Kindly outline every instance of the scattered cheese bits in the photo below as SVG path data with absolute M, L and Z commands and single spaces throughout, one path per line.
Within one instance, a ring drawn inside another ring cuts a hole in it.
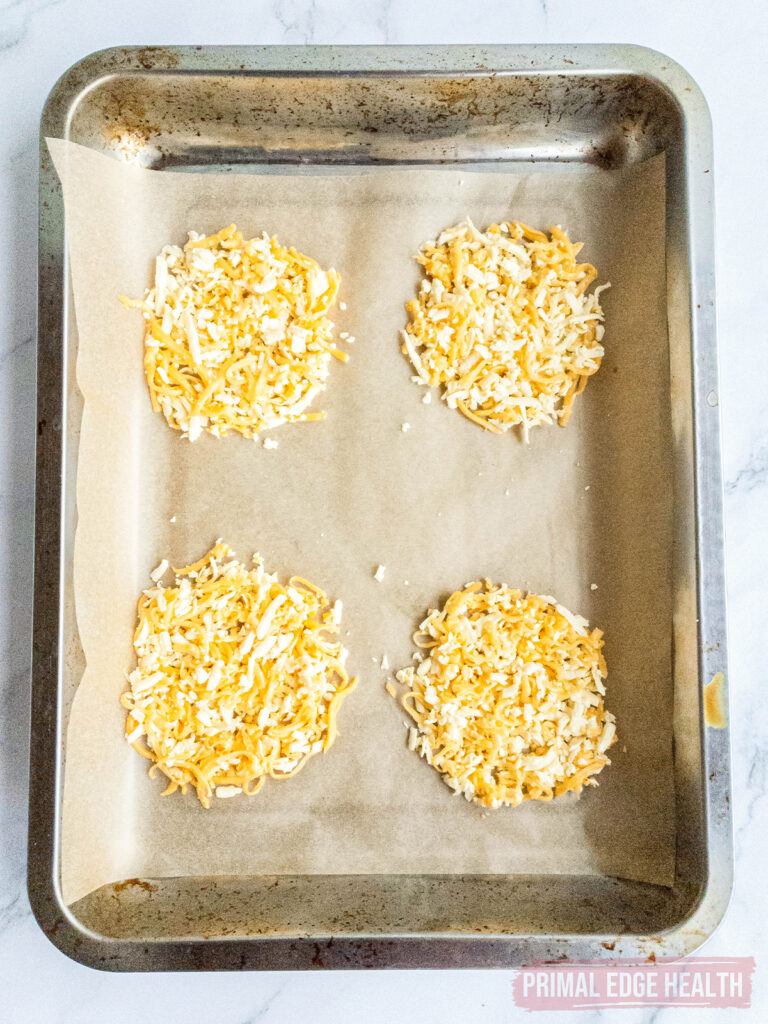
M 600 630 L 588 631 L 587 623 L 544 596 L 530 595 L 488 581 L 472 583 L 450 597 L 441 611 L 431 611 L 414 638 L 416 645 L 428 651 L 429 657 L 397 674 L 398 681 L 408 687 L 401 703 L 417 725 L 409 735 L 409 746 L 435 768 L 452 790 L 485 807 L 515 806 L 526 800 L 546 800 L 595 782 L 593 776 L 610 763 L 605 752 L 615 739 L 614 717 L 603 706 L 605 668 Z
M 401 426 L 401 431 L 404 433 L 410 430 L 411 425 L 407 422 L 403 422 Z
M 403 350 L 410 358 L 421 381 L 434 387 L 444 385 L 443 397 L 447 404 L 486 430 L 499 434 L 520 423 L 527 442 L 530 427 L 544 423 L 567 423 L 575 396 L 583 391 L 589 377 L 598 370 L 602 358 L 603 316 L 598 297 L 607 284 L 585 294 L 596 275 L 595 267 L 575 262 L 582 243 L 574 244 L 560 227 L 551 227 L 550 236 L 520 223 L 494 224 L 483 234 L 468 220 L 443 232 L 435 243 L 426 243 L 416 258 L 426 271 L 417 297 L 405 306 L 411 318 L 403 334 Z
M 262 442 L 262 447 L 268 450 L 273 450 L 277 448 L 279 443 L 277 440 L 270 438 L 264 438 Z
M 238 790 L 253 796 L 268 776 L 279 780 L 297 773 L 311 756 L 327 749 L 336 737 L 335 719 L 342 699 L 355 685 L 344 669 L 346 651 L 336 639 L 340 625 L 340 605 L 329 609 L 327 597 L 319 588 L 295 576 L 286 587 L 266 571 L 257 556 L 252 570 L 234 560 L 228 545 L 221 542 L 195 564 L 176 571 L 175 587 L 147 589 L 138 601 L 138 624 L 133 640 L 139 666 L 129 675 L 130 689 L 120 700 L 128 712 L 125 734 L 134 748 L 151 762 L 150 775 L 158 768 L 170 779 L 165 794 L 193 785 L 203 806 L 209 807 L 211 796 L 232 797 Z
M 155 285 L 148 290 L 143 301 L 123 299 L 124 305 L 141 308 L 146 322 L 144 366 L 153 409 L 162 411 L 170 426 L 183 432 L 193 442 L 204 430 L 218 437 L 233 430 L 249 438 L 285 422 L 324 418 L 324 413 L 307 414 L 305 410 L 325 385 L 332 355 L 346 362 L 347 356 L 333 346 L 331 321 L 326 316 L 336 297 L 340 279 L 334 270 L 323 271 L 315 261 L 265 235 L 246 241 L 233 224 L 206 238 L 192 231 L 184 248 L 168 244 L 156 258 Z
M 377 582 L 381 582 L 383 579 L 387 568 L 383 565 L 378 565 L 374 572 L 374 578 Z

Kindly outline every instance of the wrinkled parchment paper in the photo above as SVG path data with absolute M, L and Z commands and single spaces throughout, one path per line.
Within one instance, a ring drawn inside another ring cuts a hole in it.
M 671 643 L 671 455 L 665 291 L 663 159 L 617 171 L 568 167 L 286 169 L 268 173 L 185 174 L 140 169 L 55 139 L 49 143 L 63 186 L 79 342 L 77 377 L 84 401 L 77 479 L 78 520 L 74 572 L 77 621 L 87 667 L 74 699 L 66 736 L 61 872 L 68 903 L 109 881 L 140 876 L 332 873 L 600 873 L 671 885 L 674 869 Z M 179 566 L 199 558 L 221 536 L 246 560 L 259 550 L 269 570 L 306 576 L 343 601 L 350 672 L 360 676 L 359 688 L 342 704 L 337 743 L 290 781 L 268 783 L 257 797 L 215 800 L 207 813 L 192 794 L 161 798 L 162 779 L 149 780 L 146 763 L 126 744 L 120 696 L 132 664 L 136 600 L 162 556 Z M 410 663 L 412 632 L 428 609 L 468 581 L 482 576 L 555 597 L 606 632 L 607 705 L 616 715 L 619 738 L 598 786 L 577 798 L 487 812 L 452 795 L 432 769 L 407 749 L 403 714 L 384 690 L 383 654 L 394 669 Z M 340 271 L 347 310 L 336 315 L 337 329 L 355 335 L 349 365 L 334 364 L 327 391 L 312 407 L 329 411 L 325 422 L 278 427 L 276 451 L 236 436 L 188 443 L 151 411 L 142 371 L 143 318 L 119 304 L 118 294 L 140 297 L 152 279 L 154 255 L 168 242 L 183 244 L 188 228 L 208 233 L 234 221 L 247 237 L 266 231 Z M 397 340 L 420 271 L 412 257 L 422 242 L 469 214 L 479 227 L 503 218 L 565 227 L 612 287 L 604 296 L 606 359 L 577 404 L 567 429 L 537 427 L 527 448 L 516 435 L 488 435 L 436 400 L 425 406 Z M 387 567 L 383 583 L 372 578 L 379 563 Z

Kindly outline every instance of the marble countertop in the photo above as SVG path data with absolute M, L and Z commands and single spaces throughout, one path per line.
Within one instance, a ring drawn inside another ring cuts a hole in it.
M 66 960 L 43 936 L 32 917 L 25 891 L 26 810 L 33 505 L 37 142 L 38 118 L 47 93 L 60 73 L 88 52 L 115 44 L 234 43 L 433 43 L 614 42 L 643 44 L 665 52 L 686 67 L 702 87 L 712 110 L 715 138 L 718 302 L 727 542 L 736 871 L 733 901 L 723 923 L 706 945 L 708 955 L 756 957 L 752 1011 L 708 1011 L 710 1020 L 767 1019 L 768 897 L 764 871 L 768 712 L 764 610 L 768 553 L 768 441 L 764 323 L 768 321 L 768 256 L 762 230 L 768 230 L 764 183 L 768 151 L 763 97 L 768 93 L 768 10 L 762 0 L 649 0 L 643 4 L 626 0 L 487 0 L 422 3 L 417 0 L 232 0 L 227 4 L 145 0 L 98 4 L 80 0 L 0 0 L 0 80 L 4 111 L 0 119 L 1 231 L 7 259 L 0 274 L 0 517 L 0 582 L 4 591 L 0 607 L 0 1023 L 132 1023 L 147 1011 L 166 1024 L 240 1024 L 311 1019 L 316 1024 L 341 1021 L 392 1022 L 510 1021 L 528 1019 L 512 1005 L 511 972 L 364 972 L 197 975 L 107 975 Z M 696 1010 L 621 1010 L 621 1021 L 700 1020 Z M 563 1015 L 574 1022 L 614 1018 L 605 1012 Z

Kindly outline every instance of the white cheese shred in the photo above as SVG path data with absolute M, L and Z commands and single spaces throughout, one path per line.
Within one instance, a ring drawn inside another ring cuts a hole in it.
M 163 559 L 154 570 L 149 574 L 152 581 L 157 583 L 163 576 L 166 572 L 169 566 L 169 563 L 167 559 Z

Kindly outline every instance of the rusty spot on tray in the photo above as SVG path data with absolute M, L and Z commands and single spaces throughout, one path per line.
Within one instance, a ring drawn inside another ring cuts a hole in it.
M 437 101 L 446 105 L 449 109 L 468 100 L 475 101 L 477 90 L 477 83 L 470 78 L 466 79 L 455 79 L 439 80 L 434 83 L 434 90 Z
M 130 887 L 138 888 L 148 892 L 156 892 L 158 887 L 147 881 L 137 878 L 131 878 L 113 884 L 113 889 L 116 893 L 121 892 Z
M 137 62 L 146 70 L 150 70 L 158 68 L 167 69 L 178 67 L 179 63 L 179 56 L 169 48 L 161 47 L 143 47 L 135 50 L 134 55 Z
M 609 943 L 604 941 L 600 944 L 607 950 L 610 951 L 614 951 L 616 947 L 618 939 L 613 941 Z
M 147 98 L 141 83 L 137 84 L 134 80 L 122 78 L 117 80 L 105 89 L 105 94 L 102 101 L 104 123 L 102 129 L 102 134 L 108 148 L 117 151 L 122 159 L 127 162 L 135 162 L 140 153 L 150 145 L 150 139 L 162 135 L 162 129 L 155 116 L 151 115 L 147 109 Z
M 704 688 L 704 713 L 706 725 L 713 728 L 722 729 L 727 728 L 727 721 L 723 689 L 724 677 L 723 672 L 718 672 Z
M 160 136 L 161 128 L 147 118 L 146 111 L 140 99 L 129 93 L 117 96 L 110 97 L 102 133 L 109 148 L 118 152 L 123 160 L 130 163 L 135 161 L 139 155 L 150 143 L 152 136 Z

